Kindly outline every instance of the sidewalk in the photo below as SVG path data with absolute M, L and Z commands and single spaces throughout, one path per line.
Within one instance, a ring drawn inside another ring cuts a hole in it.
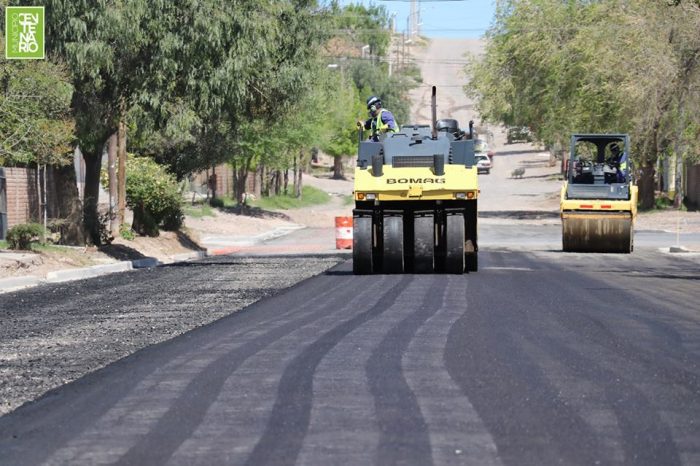
M 21 272 L 29 268 L 17 267 L 11 277 L 0 278 L 0 293 L 13 291 L 48 283 L 55 283 L 89 278 L 107 274 L 180 262 L 202 259 L 206 257 L 231 254 L 238 255 L 298 255 L 302 254 L 321 255 L 350 255 L 350 251 L 340 251 L 335 249 L 334 227 L 324 228 L 307 228 L 302 225 L 287 225 L 275 227 L 267 231 L 253 235 L 210 235 L 201 237 L 199 244 L 205 249 L 199 251 L 177 254 L 166 257 L 146 257 L 130 260 L 112 260 L 108 263 L 91 265 L 87 267 L 63 268 L 56 268 L 39 275 Z M 35 253 L 19 253 L 0 251 L 0 269 L 10 267 L 12 263 L 24 262 L 29 263 L 35 262 L 39 256 Z

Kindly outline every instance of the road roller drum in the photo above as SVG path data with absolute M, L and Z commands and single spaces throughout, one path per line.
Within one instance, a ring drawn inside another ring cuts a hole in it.
M 632 176 L 631 163 L 629 159 L 629 137 L 623 134 L 576 134 L 572 136 L 567 178 L 561 190 L 562 247 L 565 252 L 631 253 L 633 249 L 634 220 L 636 216 L 638 191 Z

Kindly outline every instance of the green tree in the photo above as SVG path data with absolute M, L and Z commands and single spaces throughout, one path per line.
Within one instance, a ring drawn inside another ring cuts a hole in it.
M 268 121 L 291 106 L 303 93 L 313 67 L 307 66 L 322 35 L 323 15 L 316 11 L 315 3 L 299 1 L 229 2 L 221 0 L 205 0 L 194 2 L 187 0 L 134 0 L 119 2 L 95 2 L 87 0 L 46 0 L 47 12 L 47 35 L 50 55 L 62 57 L 68 65 L 74 87 L 73 106 L 77 120 L 77 138 L 85 156 L 87 168 L 85 199 L 86 223 L 95 242 L 99 241 L 96 204 L 100 161 L 105 142 L 129 116 L 138 127 L 137 143 L 152 147 L 159 141 L 168 141 L 155 155 L 162 160 L 175 160 L 179 173 L 223 160 L 237 144 L 231 136 L 245 134 L 241 124 L 261 119 Z M 193 159 L 195 163 L 182 163 L 183 153 L 186 160 Z
M 482 60 L 474 59 L 468 68 L 471 78 L 464 90 L 477 99 L 479 111 L 486 120 L 512 125 L 530 125 L 539 139 L 547 143 L 564 143 L 572 132 L 630 132 L 634 146 L 633 158 L 640 170 L 640 194 L 642 208 L 654 205 L 654 168 L 658 156 L 673 147 L 682 147 L 686 154 L 697 141 L 691 109 L 697 109 L 697 99 L 689 92 L 698 76 L 700 10 L 692 1 L 682 1 L 675 7 L 666 3 L 641 0 L 572 1 L 542 0 L 523 2 L 505 0 L 499 2 L 495 21 L 487 36 L 486 54 Z
M 326 113 L 325 126 L 327 133 L 326 139 L 321 146 L 323 151 L 334 157 L 334 178 L 339 179 L 343 178 L 342 162 L 344 157 L 357 152 L 358 134 L 356 126 L 357 119 L 364 119 L 366 112 L 365 106 L 352 80 L 342 75 L 340 79 L 329 82 L 328 92 L 332 95 L 333 105 L 328 108 Z
M 384 6 L 353 4 L 341 8 L 335 0 L 330 7 L 338 33 L 349 35 L 354 41 L 363 45 L 369 45 L 369 56 L 382 56 L 386 55 L 391 39 L 391 32 L 389 28 L 389 16 Z
M 5 60 L 0 63 L 0 165 L 25 164 L 31 163 L 57 165 L 69 164 L 73 138 L 74 122 L 70 109 L 72 90 L 67 73 L 62 66 L 46 61 L 13 61 Z M 4 40 L 0 38 L 0 48 L 4 48 Z

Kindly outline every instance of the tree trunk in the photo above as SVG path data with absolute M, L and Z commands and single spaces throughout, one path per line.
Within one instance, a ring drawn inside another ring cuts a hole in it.
M 300 164 L 297 159 L 297 155 L 294 155 L 293 160 L 293 194 L 295 198 L 299 198 L 298 173 L 301 169 Z
M 112 134 L 108 140 L 108 161 L 109 195 L 109 208 L 110 232 L 113 237 L 118 237 L 120 224 L 117 220 L 117 204 L 118 194 L 117 171 L 118 134 L 118 133 Z
M 102 245 L 101 228 L 98 210 L 98 203 L 100 179 L 100 174 L 102 154 L 102 146 L 97 146 L 99 147 L 94 155 L 84 155 L 85 165 L 85 180 L 83 210 L 83 219 L 86 236 L 86 240 L 97 246 Z
M 210 178 L 209 179 L 209 186 L 211 190 L 212 194 L 212 200 L 217 198 L 217 188 L 218 183 L 216 170 L 216 166 L 212 166 L 212 174 Z
M 247 164 L 243 164 L 239 171 L 237 175 L 238 184 L 237 191 L 237 198 L 236 200 L 238 205 L 243 205 L 245 201 L 244 197 L 246 192 L 248 169 Z
M 342 156 L 336 155 L 338 156 L 334 156 L 334 165 L 333 169 L 334 169 L 333 179 L 345 179 L 344 176 L 343 169 Z
M 302 197 L 302 180 L 303 166 L 302 168 L 303 160 L 303 150 L 300 150 L 299 155 L 298 164 L 295 158 L 295 171 L 294 190 L 294 194 L 296 198 L 301 199 Z
M 270 187 L 269 176 L 267 168 L 265 165 L 261 165 L 261 197 L 270 197 Z
M 62 167 L 52 167 L 52 172 L 56 194 L 54 197 L 55 201 L 55 210 L 54 217 L 67 220 L 65 226 L 61 227 L 61 244 L 78 245 L 84 244 L 85 240 L 82 227 L 82 220 L 80 200 L 76 183 L 76 174 L 72 165 Z
M 287 169 L 285 169 L 283 177 L 283 193 L 286 195 L 288 193 L 289 175 L 289 170 Z
M 276 169 L 275 174 L 274 185 L 274 189 L 275 195 L 280 195 L 281 189 L 281 171 Z
M 125 223 L 126 193 L 126 164 L 127 160 L 126 137 L 126 127 L 123 115 L 119 123 L 118 134 L 118 186 L 118 221 L 119 225 Z
M 237 163 L 235 159 L 231 162 L 234 170 L 234 187 L 236 199 L 236 203 L 240 206 L 244 205 L 245 201 L 245 196 L 247 185 L 247 178 L 252 160 L 247 158 Z
M 654 200 L 655 195 L 654 186 L 654 172 L 655 174 L 654 163 L 648 163 L 645 165 L 640 167 L 640 176 L 638 184 L 639 188 L 639 192 L 640 208 L 644 210 L 652 209 L 655 205 Z
M 259 164 L 256 170 L 256 175 L 255 190 L 254 194 L 257 198 L 262 196 L 262 187 L 264 183 L 264 166 L 261 164 Z

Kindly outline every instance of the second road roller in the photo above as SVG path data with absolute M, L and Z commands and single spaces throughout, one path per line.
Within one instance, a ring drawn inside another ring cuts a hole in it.
M 436 120 L 436 88 L 432 87 L 432 125 L 403 125 L 399 132 L 383 135 L 377 140 L 360 141 L 354 185 L 353 236 L 353 273 L 358 274 L 387 273 L 430 273 L 439 272 L 459 274 L 478 270 L 477 203 L 479 193 L 474 148 L 475 135 L 472 121 L 467 132 L 459 129 L 458 121 L 451 119 Z
M 560 200 L 563 240 L 563 251 L 571 252 L 631 253 L 633 249 L 633 239 L 634 223 L 637 213 L 638 188 L 634 183 L 629 157 L 629 136 L 624 134 L 574 134 L 571 139 L 570 157 L 568 161 L 567 178 L 561 190 Z

